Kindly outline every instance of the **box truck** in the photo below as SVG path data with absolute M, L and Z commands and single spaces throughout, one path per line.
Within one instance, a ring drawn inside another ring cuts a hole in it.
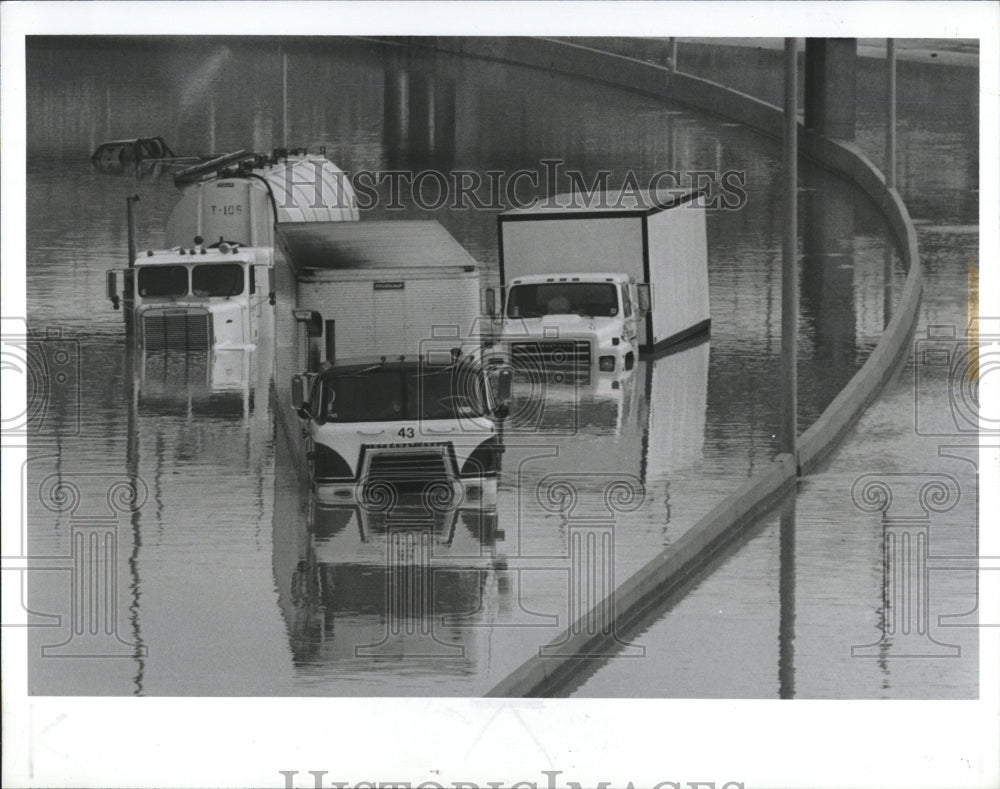
M 534 206 L 506 211 L 498 216 L 501 296 L 487 289 L 487 310 L 495 319 L 499 342 L 516 368 L 542 368 L 546 373 L 594 370 L 609 373 L 631 369 L 640 353 L 657 353 L 687 338 L 707 331 L 710 326 L 705 211 L 699 199 L 703 192 L 693 191 L 676 197 L 657 194 L 610 196 L 604 193 L 560 195 Z
M 319 503 L 368 505 L 383 498 L 416 492 L 458 506 L 495 508 L 499 442 L 494 420 L 502 415 L 510 384 L 507 367 L 487 365 L 480 347 L 480 276 L 475 261 L 438 222 L 397 220 L 350 223 L 292 223 L 279 225 L 277 233 L 277 381 L 282 419 L 295 419 L 286 432 L 290 440 L 299 444 Z
M 267 303 L 273 304 L 273 251 L 275 223 L 298 221 L 352 221 L 359 218 L 353 192 L 343 172 L 325 157 L 279 151 L 268 157 L 252 154 L 234 160 L 232 154 L 182 171 L 182 194 L 168 218 L 166 229 L 167 248 L 135 252 L 134 198 L 129 198 L 129 268 L 107 271 L 107 295 L 116 310 L 124 302 L 127 328 L 143 350 L 171 349 L 199 351 L 214 348 L 242 348 L 256 345 Z

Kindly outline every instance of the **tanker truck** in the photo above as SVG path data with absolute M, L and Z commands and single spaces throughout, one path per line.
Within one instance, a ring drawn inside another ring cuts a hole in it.
M 262 329 L 269 331 L 267 314 L 274 301 L 274 227 L 286 222 L 355 221 L 359 218 L 352 189 L 343 172 L 323 156 L 277 150 L 269 157 L 253 154 L 231 154 L 181 170 L 176 177 L 182 195 L 169 216 L 166 228 L 167 248 L 135 251 L 134 210 L 135 198 L 129 198 L 129 268 L 107 271 L 107 296 L 116 310 L 123 304 L 127 329 L 142 350 L 200 351 L 210 349 L 255 347 Z

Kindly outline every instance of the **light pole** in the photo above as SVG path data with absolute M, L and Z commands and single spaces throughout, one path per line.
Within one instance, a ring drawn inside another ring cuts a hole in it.
M 784 192 L 784 232 L 782 254 L 782 317 L 781 321 L 782 375 L 782 419 L 780 445 L 782 453 L 797 454 L 797 375 L 796 344 L 798 309 L 797 236 L 797 38 L 785 38 L 785 76 L 783 154 Z

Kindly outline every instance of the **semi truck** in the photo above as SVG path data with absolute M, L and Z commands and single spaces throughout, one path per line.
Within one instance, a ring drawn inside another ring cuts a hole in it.
M 214 348 L 244 348 L 256 345 L 268 308 L 274 301 L 273 267 L 274 227 L 284 222 L 353 221 L 359 217 L 352 190 L 342 171 L 326 158 L 277 150 L 271 157 L 232 158 L 222 157 L 181 171 L 181 197 L 169 215 L 166 227 L 166 248 L 135 252 L 134 198 L 129 198 L 129 268 L 107 271 L 107 296 L 116 310 L 124 303 L 127 329 L 143 350 L 199 351 Z
M 277 387 L 287 438 L 299 447 L 318 503 L 367 506 L 404 493 L 418 493 L 458 507 L 495 508 L 500 446 L 495 420 L 503 415 L 510 388 L 509 367 L 489 364 L 481 349 L 479 271 L 473 258 L 435 221 L 390 220 L 353 223 L 286 223 L 277 228 Z
M 531 207 L 508 210 L 498 216 L 501 293 L 486 289 L 487 311 L 494 317 L 499 343 L 516 369 L 541 368 L 547 373 L 618 373 L 631 369 L 641 353 L 655 354 L 691 337 L 709 331 L 706 214 L 700 200 L 702 192 L 693 191 L 673 196 L 655 193 L 611 196 L 605 193 L 560 195 Z

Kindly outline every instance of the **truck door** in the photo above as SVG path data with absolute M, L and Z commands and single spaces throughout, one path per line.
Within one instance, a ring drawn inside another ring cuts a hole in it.
M 373 297 L 375 336 L 375 343 L 378 348 L 400 348 L 408 345 L 407 331 L 406 318 L 407 311 L 405 285 L 401 282 L 375 282 Z

